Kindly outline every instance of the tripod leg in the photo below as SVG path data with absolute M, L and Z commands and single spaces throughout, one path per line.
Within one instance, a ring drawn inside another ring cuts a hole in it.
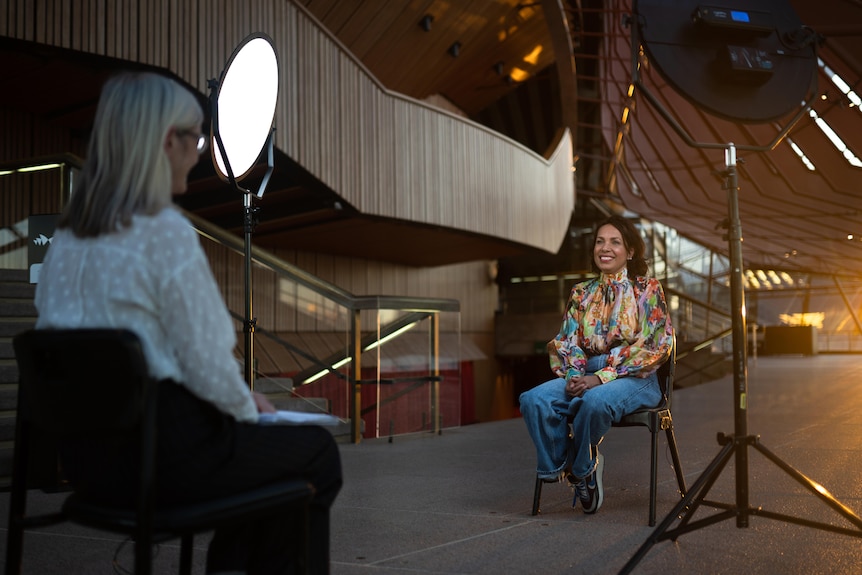
M 823 486 L 809 478 L 782 460 L 776 455 L 757 441 L 752 445 L 765 456 L 798 482 L 835 510 L 853 524 L 862 529 L 862 518 L 856 515 L 854 511 L 840 502 L 828 491 Z
M 695 482 L 687 494 L 671 511 L 641 546 L 619 573 L 622 575 L 630 573 L 639 562 L 648 552 L 654 544 L 668 537 L 666 533 L 671 525 L 683 511 L 688 508 L 684 521 L 686 522 L 715 481 L 722 470 L 729 460 L 736 447 L 736 442 L 729 441 L 706 468 L 703 473 Z

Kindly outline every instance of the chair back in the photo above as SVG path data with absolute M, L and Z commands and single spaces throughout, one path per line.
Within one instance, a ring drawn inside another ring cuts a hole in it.
M 112 445 L 133 442 L 141 447 L 141 487 L 151 485 L 155 444 L 155 406 L 157 386 L 151 384 L 144 355 L 138 337 L 132 331 L 113 329 L 63 329 L 59 330 L 30 330 L 15 337 L 13 344 L 19 369 L 18 412 L 18 434 L 29 444 L 21 449 L 29 449 L 26 473 L 28 486 L 45 488 L 50 479 L 44 476 L 46 468 L 53 465 L 56 475 L 57 461 L 57 446 L 60 441 L 80 440 Z M 42 476 L 29 475 L 32 469 L 42 469 Z M 142 499 L 149 500 L 152 493 L 141 493 Z
M 132 331 L 113 329 L 64 329 L 60 330 L 30 330 L 15 337 L 13 344 L 19 369 L 18 414 L 13 481 L 14 516 L 23 516 L 23 489 L 34 484 L 27 472 L 31 467 L 28 460 L 35 457 L 57 461 L 57 447 L 61 442 L 78 440 L 116 447 L 131 441 L 139 448 L 140 462 L 134 537 L 136 541 L 136 564 L 142 572 L 149 572 L 148 559 L 143 551 L 151 543 L 154 502 L 156 408 L 157 386 L 152 384 L 139 340 Z M 43 445 L 35 452 L 32 438 L 44 433 L 53 443 L 47 447 Z
M 17 336 L 13 342 L 20 375 L 19 401 L 23 416 L 35 426 L 59 437 L 68 438 L 95 438 L 105 433 L 130 432 L 139 427 L 148 396 L 156 390 L 150 386 L 146 363 L 138 337 L 132 331 L 112 329 L 73 329 L 69 330 L 31 330 Z

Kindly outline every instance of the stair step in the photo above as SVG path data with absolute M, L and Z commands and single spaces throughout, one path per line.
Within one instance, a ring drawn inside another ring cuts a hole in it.
M 265 394 L 277 409 L 292 411 L 306 412 L 329 413 L 330 404 L 328 399 L 324 398 L 301 398 L 293 396 L 282 396 L 270 394 Z
M 6 282 L 25 283 L 29 285 L 30 277 L 28 269 L 18 269 L 2 268 L 0 271 L 0 282 Z
M 2 359 L 4 360 L 0 360 L 0 384 L 18 384 L 18 367 L 14 360 Z
M 5 338 L 11 338 L 25 331 L 34 327 L 36 322 L 35 318 L 23 317 L 10 318 L 0 317 L 0 337 Z
M 7 299 L 21 299 L 32 300 L 35 295 L 36 288 L 35 284 L 16 282 L 6 282 L 0 281 L 0 298 Z
M 263 377 L 255 379 L 254 386 L 255 391 L 267 394 L 272 393 L 277 393 L 290 392 L 294 387 L 292 378 Z
M 23 317 L 36 319 L 37 315 L 37 311 L 35 305 L 30 301 L 23 300 L 17 301 L 0 300 L 0 317 L 21 318 Z

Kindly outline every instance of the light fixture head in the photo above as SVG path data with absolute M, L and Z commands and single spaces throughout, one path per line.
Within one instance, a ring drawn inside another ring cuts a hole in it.
M 432 28 L 432 24 L 434 20 L 433 15 L 427 14 L 422 17 L 419 23 L 420 27 L 426 32 L 430 32 Z
M 817 81 L 817 33 L 802 24 L 790 0 L 722 0 L 721 6 L 703 5 L 701 0 L 632 0 L 633 18 L 645 56 L 649 59 L 651 69 L 655 69 L 669 85 L 698 108 L 729 121 L 747 123 L 762 123 L 776 120 L 794 112 L 815 97 Z M 796 41 L 788 44 L 788 37 Z
M 219 178 L 229 182 L 231 173 L 235 181 L 240 181 L 252 170 L 272 130 L 279 85 L 278 62 L 271 38 L 261 33 L 255 33 L 245 38 L 232 53 L 222 73 L 213 96 L 212 155 Z
M 458 57 L 460 53 L 461 47 L 462 46 L 460 42 L 457 41 L 452 44 L 448 50 L 448 52 L 451 56 L 456 58 Z

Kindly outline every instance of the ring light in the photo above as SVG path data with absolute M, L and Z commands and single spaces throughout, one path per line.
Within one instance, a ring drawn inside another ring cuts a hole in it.
M 257 209 L 252 205 L 252 193 L 238 185 L 256 163 L 263 149 L 267 150 L 267 169 L 260 183 L 257 198 L 262 197 L 274 167 L 273 137 L 275 110 L 279 83 L 277 58 L 271 39 L 263 33 L 255 33 L 245 38 L 233 52 L 218 81 L 209 80 L 212 121 L 211 134 L 213 163 L 220 178 L 226 181 L 243 194 L 243 211 L 245 278 L 245 312 L 244 331 L 245 353 L 245 377 L 250 388 L 254 388 L 254 333 L 256 321 L 253 315 L 252 292 L 252 233 L 256 220 Z
M 218 173 L 222 179 L 240 181 L 247 175 L 256 162 L 272 131 L 279 82 L 277 57 L 270 38 L 257 32 L 243 40 L 230 57 L 219 81 L 213 109 L 212 157 Z

